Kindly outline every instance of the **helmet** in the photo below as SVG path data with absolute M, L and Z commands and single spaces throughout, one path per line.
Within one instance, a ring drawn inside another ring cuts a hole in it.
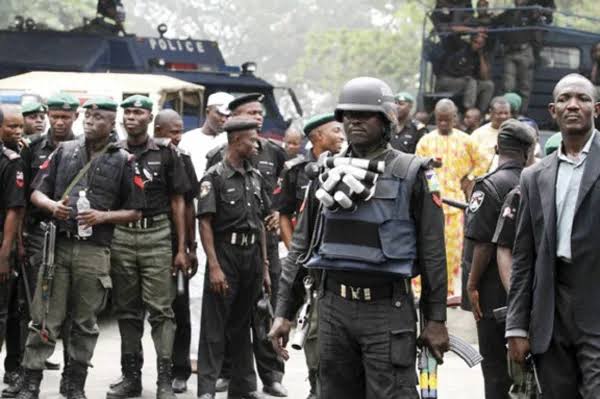
M 335 119 L 341 123 L 342 119 L 343 111 L 358 111 L 377 112 L 381 113 L 389 124 L 396 123 L 394 110 L 394 96 L 390 87 L 384 81 L 371 77 L 358 77 L 347 82 L 342 89 L 339 97 L 338 104 L 335 110 Z

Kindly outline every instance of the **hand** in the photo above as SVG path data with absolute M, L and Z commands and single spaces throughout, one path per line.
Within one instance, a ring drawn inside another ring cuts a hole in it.
M 508 337 L 508 350 L 510 358 L 514 361 L 522 365 L 526 364 L 524 363 L 527 356 L 530 351 L 530 344 L 528 338 L 518 337 Z
M 66 220 L 69 218 L 71 209 L 68 205 L 68 197 L 66 197 L 61 201 L 55 201 L 52 207 L 52 212 L 51 212 L 53 217 L 59 220 Z
M 470 180 L 466 175 L 461 181 L 461 188 L 467 199 L 469 201 L 475 184 L 475 180 Z
M 190 267 L 188 270 L 189 274 L 189 278 L 192 278 L 197 272 L 199 263 L 197 255 L 195 251 L 191 251 L 187 253 L 188 259 L 188 260 Z
M 214 267 L 209 267 L 209 275 L 210 287 L 213 292 L 219 295 L 225 296 L 229 288 L 226 278 L 219 264 Z
M 277 354 L 285 360 L 289 360 L 289 352 L 285 349 L 289 340 L 289 336 L 291 328 L 291 322 L 284 318 L 280 317 L 276 317 L 274 321 L 270 331 L 268 337 L 271 341 L 273 348 Z
M 4 283 L 8 281 L 10 278 L 10 266 L 9 262 L 10 256 L 8 255 L 0 255 L 0 283 Z
M 446 326 L 444 322 L 434 321 L 428 321 L 424 330 L 418 340 L 418 343 L 422 346 L 428 347 L 438 363 L 439 365 L 443 364 L 443 354 L 449 350 L 449 338 Z
M 270 295 L 272 294 L 271 289 L 272 284 L 270 276 L 270 274 L 268 271 L 268 265 L 269 264 L 265 265 L 265 270 L 263 278 L 263 286 L 266 292 Z
M 176 276 L 178 270 L 181 270 L 184 274 L 184 276 L 188 276 L 190 267 L 188 257 L 186 253 L 182 252 L 177 252 L 173 261 L 172 274 L 174 276 Z
M 467 291 L 469 299 L 471 304 L 473 314 L 476 322 L 480 321 L 483 316 L 480 305 L 479 298 L 479 291 L 473 286 L 467 283 Z
M 18 143 L 17 143 L 20 148 L 28 148 L 29 146 L 29 142 L 25 137 L 21 137 L 18 139 Z
M 87 228 L 96 225 L 105 223 L 106 221 L 107 212 L 99 211 L 94 209 L 90 209 L 85 211 L 79 212 L 76 218 L 79 224 L 80 224 Z
M 431 165 L 435 168 L 439 168 L 443 166 L 442 158 L 436 157 L 431 161 Z
M 276 231 L 279 227 L 279 212 L 277 211 L 272 211 L 265 219 L 265 226 L 268 231 Z

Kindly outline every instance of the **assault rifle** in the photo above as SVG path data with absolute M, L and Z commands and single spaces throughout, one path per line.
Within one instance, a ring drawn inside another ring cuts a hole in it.
M 56 233 L 56 225 L 51 221 L 40 224 L 44 232 L 42 265 L 41 296 L 43 308 L 42 318 L 39 333 L 44 342 L 48 342 L 49 338 L 49 334 L 46 325 L 46 320 L 49 312 L 50 298 L 52 294 L 52 290 L 55 267 L 55 255 Z
M 310 327 L 310 321 L 313 304 L 313 291 L 312 289 L 314 282 L 313 276 L 307 275 L 303 280 L 305 291 L 305 301 L 298 314 L 296 331 L 292 340 L 291 345 L 292 348 L 298 350 L 302 350 L 304 346 Z

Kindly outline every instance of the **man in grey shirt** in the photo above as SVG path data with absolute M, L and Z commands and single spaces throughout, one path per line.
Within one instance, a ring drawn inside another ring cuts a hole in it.
M 561 132 L 562 144 L 558 151 L 524 171 L 521 177 L 521 205 L 518 215 L 516 239 L 513 251 L 513 267 L 508 298 L 507 331 L 510 358 L 522 364 L 530 352 L 537 365 L 544 399 L 565 398 L 600 398 L 600 276 L 598 235 L 600 231 L 600 135 L 594 128 L 594 118 L 600 109 L 593 84 L 581 75 L 571 74 L 559 81 L 553 92 L 554 101 L 548 107 Z

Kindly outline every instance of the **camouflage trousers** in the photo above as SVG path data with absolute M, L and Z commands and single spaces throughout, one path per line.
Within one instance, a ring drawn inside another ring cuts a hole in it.
M 23 362 L 23 366 L 28 369 L 43 370 L 47 359 L 53 354 L 57 338 L 67 315 L 70 315 L 72 325 L 67 348 L 69 358 L 81 364 L 90 364 L 99 334 L 97 316 L 105 306 L 111 286 L 111 280 L 109 275 L 110 263 L 110 249 L 89 242 L 57 237 L 55 252 L 55 268 L 48 305 L 42 299 L 42 283 L 43 268 L 38 275 L 38 281 L 32 305 L 32 327 L 27 339 Z M 39 333 L 44 320 L 49 339 L 44 341 Z
M 176 327 L 172 305 L 176 292 L 175 282 L 171 275 L 172 255 L 170 222 L 165 214 L 163 219 L 157 221 L 152 227 L 144 229 L 121 226 L 116 227 L 112 245 L 112 265 L 111 274 L 114 284 L 112 300 L 114 313 L 118 321 L 121 338 L 121 354 L 140 354 L 145 312 L 148 312 L 157 358 L 171 358 Z

